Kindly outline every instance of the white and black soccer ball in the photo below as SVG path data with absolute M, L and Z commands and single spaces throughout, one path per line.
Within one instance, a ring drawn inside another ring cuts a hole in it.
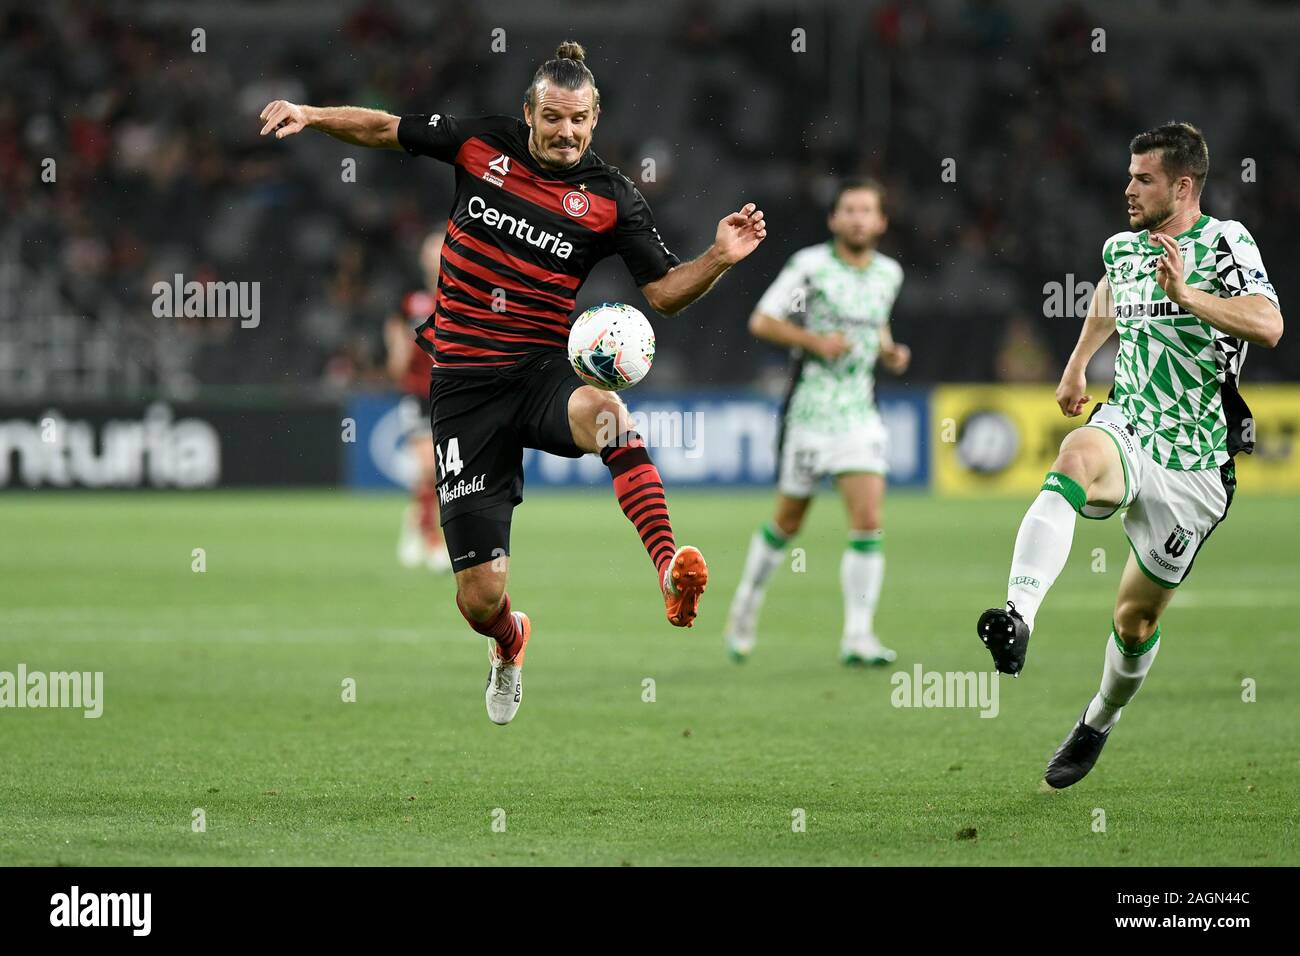
M 652 326 L 642 312 L 632 306 L 620 303 L 604 303 L 586 310 L 574 320 L 569 334 L 568 353 L 571 365 L 577 375 L 586 383 L 604 390 L 617 391 L 631 387 L 641 381 L 649 372 L 655 353 L 655 338 Z

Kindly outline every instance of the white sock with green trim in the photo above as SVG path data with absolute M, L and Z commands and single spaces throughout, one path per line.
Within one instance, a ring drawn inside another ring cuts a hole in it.
M 847 548 L 843 553 L 841 565 L 841 581 L 844 599 L 844 621 L 843 642 L 847 645 L 855 645 L 873 636 L 874 615 L 882 586 L 885 564 L 883 552 L 883 530 L 851 531 Z
M 1008 585 L 1007 600 L 1023 618 L 1032 633 L 1037 610 L 1066 563 L 1072 543 L 1076 512 L 1084 500 L 1084 491 L 1069 477 L 1050 471 L 1039 494 L 1024 516 L 1015 541 Z
M 1113 629 L 1107 640 L 1104 668 L 1099 692 L 1093 699 L 1085 713 L 1084 722 L 1093 729 L 1104 732 L 1113 727 L 1121 715 L 1121 709 L 1130 702 L 1142 685 L 1159 649 L 1160 630 L 1159 625 L 1148 640 L 1132 649 L 1125 647 Z
M 747 617 L 756 617 L 764 601 L 766 584 L 772 573 L 781 562 L 789 538 L 771 523 L 767 523 L 753 533 L 739 585 L 732 603 L 732 616 Z

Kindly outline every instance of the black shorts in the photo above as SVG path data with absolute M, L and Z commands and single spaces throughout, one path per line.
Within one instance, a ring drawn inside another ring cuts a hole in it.
M 573 443 L 567 410 L 570 394 L 582 385 L 561 350 L 529 357 L 509 368 L 476 370 L 435 368 L 431 391 L 431 419 L 438 463 L 438 494 L 440 515 L 455 571 L 492 559 L 494 552 L 508 554 L 509 521 L 514 507 L 523 500 L 523 448 L 531 448 L 574 459 L 586 454 Z M 457 517 L 474 516 L 474 520 L 457 524 Z

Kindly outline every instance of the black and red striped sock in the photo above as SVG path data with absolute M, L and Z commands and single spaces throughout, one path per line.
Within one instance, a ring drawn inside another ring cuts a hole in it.
M 456 600 L 458 608 L 473 630 L 496 640 L 502 657 L 508 660 L 514 657 L 522 640 L 522 631 L 511 613 L 511 604 L 508 594 L 503 594 L 501 604 L 496 614 L 485 621 L 476 621 L 467 614 L 458 594 Z
M 601 450 L 601 458 L 610 470 L 617 499 L 624 513 L 635 527 L 658 573 L 661 586 L 665 571 L 676 549 L 661 476 L 651 459 L 641 436 L 632 430 L 619 436 L 615 443 Z

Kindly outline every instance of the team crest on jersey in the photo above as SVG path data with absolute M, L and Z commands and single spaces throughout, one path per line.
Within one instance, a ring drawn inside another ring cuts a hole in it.
M 591 207 L 588 197 L 581 191 L 570 191 L 562 198 L 562 207 L 569 216 L 580 219 L 586 215 Z
M 488 162 L 488 168 L 483 174 L 482 178 L 487 181 L 499 186 L 504 186 L 504 177 L 510 172 L 510 158 L 503 153 Z

